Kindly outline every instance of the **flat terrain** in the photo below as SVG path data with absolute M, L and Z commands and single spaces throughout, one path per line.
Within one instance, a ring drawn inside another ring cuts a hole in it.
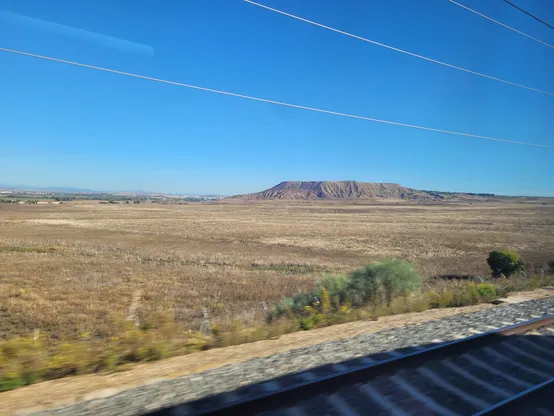
M 489 250 L 508 247 L 517 251 L 531 264 L 545 264 L 554 257 L 554 205 L 495 203 L 424 205 L 369 205 L 332 202 L 229 202 L 175 205 L 143 204 L 101 204 L 89 201 L 54 205 L 32 205 L 0 204 L 0 337 L 28 333 L 36 328 L 65 336 L 93 333 L 97 336 L 115 336 L 118 332 L 117 322 L 125 318 L 133 301 L 143 322 L 163 316 L 171 316 L 186 328 L 199 329 L 203 306 L 210 310 L 215 321 L 236 319 L 248 324 L 260 321 L 263 315 L 261 302 L 273 303 L 283 297 L 312 287 L 314 280 L 326 272 L 345 272 L 382 256 L 397 256 L 412 261 L 423 275 L 454 274 L 489 274 L 486 259 Z

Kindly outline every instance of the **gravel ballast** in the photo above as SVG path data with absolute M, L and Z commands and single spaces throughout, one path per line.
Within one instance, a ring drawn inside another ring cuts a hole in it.
M 554 296 L 542 299 L 512 304 L 505 304 L 492 308 L 468 314 L 462 314 L 425 323 L 385 330 L 331 342 L 327 342 L 225 366 L 202 372 L 123 391 L 108 397 L 80 402 L 54 409 L 31 413 L 27 412 L 20 414 L 33 415 L 85 416 L 130 415 L 141 415 L 167 407 L 238 389 L 253 384 L 279 378 L 281 382 L 294 373 L 311 369 L 317 374 L 324 374 L 331 364 L 338 363 L 369 355 L 374 356 L 378 354 L 410 347 L 427 345 L 439 342 L 475 335 L 477 331 L 486 332 L 495 327 L 500 327 L 554 313 Z

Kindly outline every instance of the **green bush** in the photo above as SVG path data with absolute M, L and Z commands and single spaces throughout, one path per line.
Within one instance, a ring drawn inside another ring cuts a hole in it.
M 276 305 L 272 314 L 269 319 L 269 321 L 276 317 L 287 315 L 290 317 L 297 316 L 303 313 L 306 307 L 318 306 L 319 298 L 315 292 L 309 292 L 305 293 L 301 293 L 291 297 L 288 297 L 284 299 Z
M 396 259 L 387 259 L 377 263 L 378 274 L 382 277 L 381 278 L 387 304 L 389 305 L 394 297 L 401 296 L 405 296 L 419 289 L 422 283 L 422 279 L 409 262 Z
M 350 274 L 347 289 L 347 297 L 353 307 L 358 307 L 369 303 L 375 306 L 377 305 L 377 300 L 380 294 L 380 277 L 374 264 L 369 264 L 362 268 L 354 271 Z
M 549 269 L 549 273 L 553 275 L 554 275 L 554 260 L 552 260 L 548 263 Z
M 300 293 L 290 298 L 286 298 L 282 303 L 283 309 L 287 310 L 288 309 L 292 310 L 296 314 L 304 311 L 306 306 L 312 306 L 316 300 L 316 296 L 312 293 Z
M 325 297 L 325 308 L 332 306 L 336 311 L 346 299 L 347 276 L 337 274 L 335 275 L 326 275 L 317 281 L 314 292 L 302 293 L 284 299 L 276 305 L 270 319 L 287 314 L 291 314 L 296 316 L 302 314 L 305 310 L 306 306 L 319 306 L 320 301 Z
M 496 288 L 493 284 L 485 283 L 481 283 L 477 285 L 477 290 L 480 296 L 485 299 L 489 300 L 493 300 L 497 296 L 497 292 Z
M 300 329 L 305 330 L 309 330 L 314 328 L 320 322 L 324 320 L 324 316 L 321 314 L 315 314 L 314 315 L 312 311 L 305 311 L 308 315 L 300 318 L 298 322 L 299 326 Z
M 380 305 L 389 306 L 395 297 L 405 296 L 420 288 L 422 280 L 409 262 L 396 259 L 387 259 L 372 263 L 352 272 L 347 276 L 339 274 L 323 276 L 317 283 L 313 292 L 302 293 L 283 299 L 274 309 L 272 318 L 287 315 L 291 317 L 305 316 L 307 308 L 312 308 L 326 317 L 330 314 L 340 312 L 342 307 L 346 305 L 357 308 L 367 305 L 371 305 L 375 308 Z M 306 328 L 315 323 L 305 318 L 300 324 L 301 328 Z
M 490 267 L 492 272 L 492 276 L 497 277 L 503 275 L 507 278 L 517 272 L 522 271 L 524 267 L 524 263 L 520 259 L 519 255 L 514 252 L 506 250 L 498 250 L 490 252 L 487 262 Z
M 339 274 L 332 275 L 326 275 L 321 278 L 316 284 L 316 289 L 315 293 L 318 298 L 322 299 L 324 290 L 326 291 L 332 303 L 334 303 L 333 307 L 338 308 L 343 303 L 347 300 L 347 295 L 348 279 L 345 275 Z
M 422 280 L 411 264 L 407 261 L 395 259 L 385 259 L 385 260 L 367 265 L 363 268 L 355 271 L 351 273 L 347 288 L 348 299 L 353 306 L 360 306 L 367 303 L 376 305 L 384 303 L 389 307 L 394 297 L 408 295 L 421 287 Z

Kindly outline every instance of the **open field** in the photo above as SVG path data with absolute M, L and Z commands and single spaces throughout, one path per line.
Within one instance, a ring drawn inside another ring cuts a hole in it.
M 37 328 L 65 339 L 87 333 L 102 337 L 117 336 L 117 322 L 124 320 L 133 302 L 142 323 L 169 315 L 185 328 L 199 329 L 203 307 L 208 307 L 215 322 L 227 322 L 236 319 L 248 325 L 263 320 L 262 300 L 271 305 L 284 296 L 311 289 L 315 279 L 325 273 L 347 271 L 380 257 L 395 256 L 412 261 L 424 276 L 443 274 L 489 274 L 486 258 L 489 251 L 498 248 L 515 249 L 529 264 L 544 265 L 554 257 L 554 205 L 497 203 L 425 205 L 372 205 L 313 202 L 230 202 L 176 205 L 140 204 L 104 204 L 89 201 L 59 205 L 34 205 L 0 204 L 0 338 L 29 333 Z

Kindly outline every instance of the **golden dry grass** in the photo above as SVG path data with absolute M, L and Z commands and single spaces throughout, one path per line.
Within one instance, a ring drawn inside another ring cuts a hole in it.
M 227 202 L 208 204 L 169 205 L 146 204 L 134 205 L 109 205 L 88 202 L 57 205 L 0 205 L 0 337 L 28 334 L 37 328 L 62 338 L 78 336 L 84 332 L 102 337 L 115 336 L 128 313 L 134 295 L 140 294 L 137 309 L 140 321 L 147 324 L 161 316 L 171 315 L 183 328 L 198 330 L 204 306 L 210 309 L 214 321 L 224 323 L 236 319 L 249 326 L 262 320 L 261 302 L 274 303 L 284 296 L 311 289 L 316 278 L 326 272 L 347 271 L 380 257 L 395 256 L 412 261 L 425 277 L 440 274 L 489 274 L 486 258 L 489 251 L 498 248 L 514 249 L 531 263 L 545 264 L 554 257 L 554 206 L 529 204 L 369 205 L 334 203 L 253 203 Z

